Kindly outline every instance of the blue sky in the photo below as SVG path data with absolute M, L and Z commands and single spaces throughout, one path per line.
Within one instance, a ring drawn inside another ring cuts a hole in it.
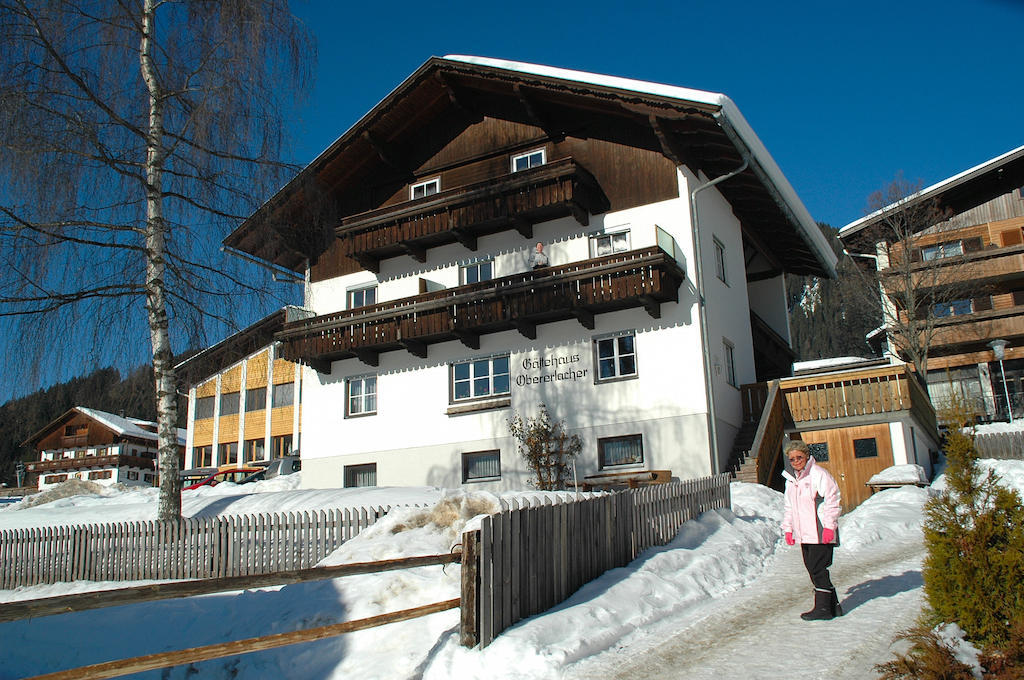
M 789 179 L 815 219 L 840 227 L 864 215 L 868 196 L 902 171 L 907 179 L 930 184 L 1024 144 L 1024 59 L 1020 47 L 1024 33 L 1024 0 L 844 2 L 563 2 L 530 1 L 511 4 L 471 2 L 427 3 L 347 3 L 316 1 L 296 5 L 297 11 L 316 32 L 319 43 L 318 82 L 302 121 L 296 122 L 296 160 L 307 163 L 431 56 L 470 54 L 531 62 L 721 92 L 733 99 Z
M 298 1 L 294 6 L 319 39 L 315 89 L 293 124 L 294 160 L 305 165 L 430 57 L 456 53 L 517 60 L 722 92 L 732 98 L 783 170 L 815 219 L 840 227 L 864 215 L 868 196 L 902 172 L 906 178 L 928 185 L 1024 144 L 1024 63 L 1020 48 L 1024 31 L 1024 0 L 842 2 L 709 2 L 522 1 L 512 4 L 455 1 L 446 3 L 352 3 L 333 0 Z M 85 348 L 74 365 L 58 362 L 44 374 L 27 378 L 0 374 L 0 401 L 109 363 L 109 355 Z M 122 371 L 148 361 L 148 340 L 143 329 L 125 340 L 116 364 Z M 244 327 L 271 309 L 240 308 L 236 326 Z M 224 337 L 230 330 L 209 328 L 211 341 Z

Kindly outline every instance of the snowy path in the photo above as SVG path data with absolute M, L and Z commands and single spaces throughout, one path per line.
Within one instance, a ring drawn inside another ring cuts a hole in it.
M 659 624 L 660 631 L 643 630 L 613 650 L 588 658 L 565 670 L 564 679 L 603 677 L 642 680 L 646 678 L 685 678 L 689 680 L 739 678 L 762 680 L 780 678 L 862 680 L 878 678 L 872 666 L 890 657 L 889 647 L 893 634 L 914 624 L 922 599 L 920 566 L 924 550 L 919 540 L 885 549 L 859 552 L 839 549 L 831 572 L 847 614 L 831 622 L 803 622 L 798 614 L 810 608 L 812 594 L 797 548 L 783 551 L 765 564 L 765 575 L 749 586 L 712 601 L 688 615 L 685 621 L 665 621 Z

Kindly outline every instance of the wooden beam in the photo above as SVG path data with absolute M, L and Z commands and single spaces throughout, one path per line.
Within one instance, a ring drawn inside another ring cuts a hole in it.
M 480 349 L 480 334 L 464 331 L 457 330 L 453 332 L 459 340 L 466 346 L 471 349 L 478 350 Z
M 580 225 L 585 227 L 589 225 L 589 215 L 586 210 L 574 201 L 572 202 L 570 207 L 573 215 L 576 220 Z
M 426 249 L 415 244 L 409 241 L 401 241 L 399 246 L 404 252 L 417 261 L 422 263 L 426 263 Z
M 383 162 L 394 169 L 400 172 L 402 176 L 408 179 L 413 177 L 414 175 L 408 164 L 397 151 L 381 140 L 376 138 L 368 129 L 361 134 L 363 138 L 371 146 Z
M 353 352 L 360 361 L 370 366 L 375 367 L 379 366 L 379 352 L 377 351 L 366 349 L 354 349 Z
M 474 252 L 478 250 L 478 241 L 477 236 L 468 232 L 467 230 L 459 228 L 454 228 L 450 230 L 457 240 L 460 243 L 468 249 Z
M 515 320 L 514 323 L 516 329 L 520 334 L 529 339 L 535 340 L 537 336 L 537 327 L 535 323 L 530 322 L 523 320 Z
M 551 125 L 550 121 L 542 115 L 536 106 L 520 83 L 514 83 L 513 89 L 531 122 L 543 130 L 550 140 L 554 142 L 561 142 L 565 137 L 565 132 L 557 129 Z
M 442 72 L 438 71 L 433 75 L 445 91 L 453 108 L 461 112 L 466 118 L 472 122 L 479 122 L 483 120 L 483 114 L 475 110 L 465 102 L 465 97 L 461 97 L 455 88 L 447 79 Z
M 571 310 L 573 315 L 583 327 L 589 330 L 594 330 L 595 326 L 595 321 L 594 314 L 585 308 L 579 307 L 575 307 Z
M 771 279 L 776 277 L 782 274 L 782 270 L 770 269 L 765 271 L 754 273 L 749 273 L 745 276 L 748 283 Z
M 410 339 L 401 339 L 399 342 L 408 352 L 420 358 L 427 358 L 428 350 L 426 343 Z
M 666 129 L 662 120 L 656 115 L 652 113 L 648 115 L 648 121 L 661 146 L 663 155 L 673 161 L 677 166 L 684 165 L 696 174 L 703 169 L 695 160 L 692 153 L 688 150 L 684 150 L 673 135 Z
M 352 254 L 351 257 L 358 262 L 362 268 L 373 273 L 380 273 L 380 259 L 361 252 Z
M 533 224 L 521 218 L 514 218 L 513 221 L 514 229 L 520 233 L 524 238 L 531 239 L 533 238 Z
M 648 295 L 642 295 L 638 298 L 650 316 L 655 319 L 660 319 L 661 317 L 660 302 Z
M 328 360 L 324 360 L 308 358 L 301 361 L 321 374 L 330 375 L 332 368 L 332 362 Z

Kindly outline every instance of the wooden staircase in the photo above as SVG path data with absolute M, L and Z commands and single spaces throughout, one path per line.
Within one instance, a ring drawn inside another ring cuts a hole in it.
M 730 473 L 735 480 L 743 482 L 757 483 L 757 461 L 756 456 L 751 456 L 750 451 L 758 426 L 758 422 L 745 422 L 737 434 L 726 471 Z
M 726 470 L 738 481 L 763 484 L 772 487 L 781 469 L 781 457 L 786 417 L 786 401 L 780 392 L 778 379 L 770 382 L 743 386 L 744 398 L 744 422 L 737 434 Z

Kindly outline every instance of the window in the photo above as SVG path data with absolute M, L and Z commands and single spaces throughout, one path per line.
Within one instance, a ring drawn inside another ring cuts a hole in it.
M 451 370 L 452 380 L 452 394 L 455 401 L 479 398 L 510 393 L 509 355 L 501 356 L 468 361 L 452 364 Z
M 493 279 L 493 261 L 484 261 L 460 267 L 460 280 L 462 284 L 470 284 Z
M 871 458 L 879 456 L 878 455 L 876 438 L 865 438 L 863 439 L 855 439 L 853 443 L 854 445 L 854 457 L 858 459 L 863 458 Z
M 818 462 L 828 462 L 829 458 L 829 451 L 827 442 L 823 442 L 821 443 L 814 443 L 808 444 L 809 454 Z
M 266 404 L 266 387 L 260 387 L 258 388 L 251 388 L 246 390 L 245 403 L 245 411 L 248 412 L 263 410 Z
M 440 191 L 440 178 L 439 177 L 415 184 L 410 187 L 410 199 L 415 200 L 439 193 Z
M 218 449 L 218 459 L 220 464 L 230 464 L 238 462 L 238 442 L 231 442 L 229 443 L 220 443 Z
M 734 359 L 734 347 L 729 341 L 723 341 L 723 352 L 725 367 L 725 375 L 727 383 L 733 387 L 737 387 L 736 373 Z
M 376 304 L 376 295 L 377 285 L 365 287 L 357 289 L 348 290 L 348 308 L 353 309 L 359 307 Z
M 973 303 L 971 299 L 961 299 L 948 302 L 933 304 L 933 313 L 936 318 L 941 318 L 969 314 L 973 313 Z
M 716 277 L 727 284 L 727 277 L 725 257 L 725 246 L 717 238 L 713 238 Z
M 347 386 L 347 416 L 371 415 L 377 412 L 377 376 L 372 376 L 349 378 Z
M 200 397 L 195 400 L 195 419 L 199 420 L 200 419 L 212 418 L 214 415 L 214 396 L 207 396 L 205 397 Z
M 126 476 L 128 480 L 138 480 L 139 478 L 139 472 L 130 470 L 126 472 Z
M 633 333 L 613 337 L 597 339 L 597 371 L 598 381 L 610 380 L 635 376 L 637 375 L 636 357 Z
M 111 478 L 112 474 L 112 470 L 104 470 L 100 471 L 90 471 L 88 474 L 88 480 L 107 479 Z
M 261 438 L 246 440 L 244 443 L 244 462 L 250 462 L 254 461 L 265 460 L 265 440 Z
M 923 261 L 929 261 L 957 255 L 961 255 L 964 253 L 963 242 L 958 240 L 952 242 L 935 244 L 921 248 L 921 256 Z
M 281 435 L 272 437 L 271 442 L 271 446 L 273 458 L 281 458 L 292 454 L 292 435 L 288 434 L 289 435 Z
M 546 153 L 544 149 L 539 149 L 517 155 L 512 157 L 512 171 L 516 172 L 543 165 L 546 163 Z
M 601 468 L 624 465 L 643 464 L 642 434 L 631 435 L 598 439 L 598 445 L 599 463 Z
M 212 445 L 193 447 L 193 467 L 207 467 L 212 466 Z
M 294 402 L 294 384 L 290 382 L 273 385 L 272 392 L 272 407 L 275 408 L 292 405 Z
M 499 450 L 466 453 L 462 453 L 462 482 L 500 479 L 500 454 Z
M 592 236 L 590 240 L 591 246 L 591 257 L 598 257 L 626 251 L 630 250 L 630 241 L 629 230 L 612 233 Z
M 65 426 L 64 432 L 64 436 L 68 437 L 87 434 L 88 430 L 88 424 L 73 424 Z
M 67 480 L 68 476 L 67 474 L 60 474 L 56 475 L 49 475 L 44 478 L 44 482 L 47 484 L 53 484 L 63 482 Z
M 154 474 L 147 473 L 143 475 L 143 481 L 149 484 L 155 484 L 156 478 Z
M 95 455 L 98 456 L 103 456 L 107 455 L 107 448 L 105 447 L 97 447 L 95 451 Z
M 359 487 L 373 487 L 377 485 L 376 476 L 376 463 L 344 466 L 344 485 L 346 488 Z
M 220 402 L 220 416 L 239 414 L 240 392 L 229 392 L 221 395 Z

